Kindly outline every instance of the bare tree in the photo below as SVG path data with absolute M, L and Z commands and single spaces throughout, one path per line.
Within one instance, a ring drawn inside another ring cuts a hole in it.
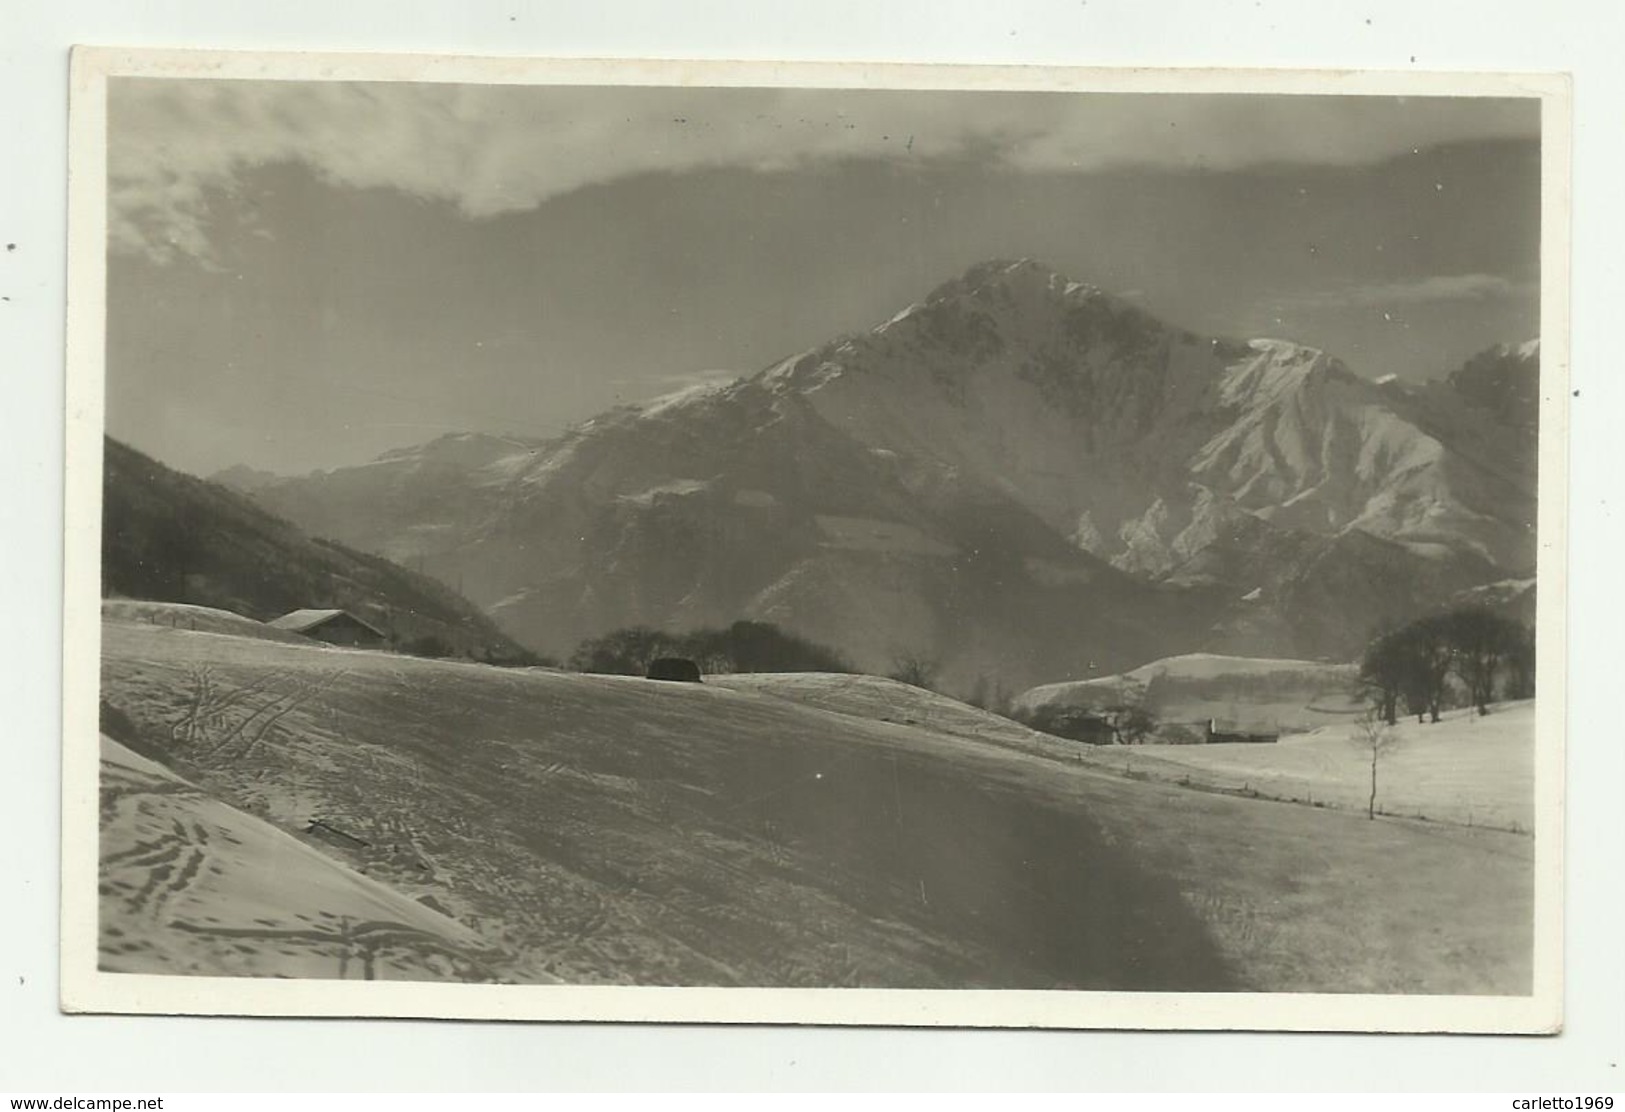
M 893 655 L 892 666 L 887 678 L 923 689 L 933 690 L 940 665 L 935 657 L 916 650 L 903 650 Z
M 1395 724 L 1400 701 L 1410 687 L 1414 673 L 1408 640 L 1402 631 L 1391 630 L 1372 641 L 1363 654 L 1357 680 L 1360 689 L 1376 708 L 1383 721 L 1390 726 Z
M 1452 611 L 1446 618 L 1454 651 L 1452 668 L 1469 690 L 1471 700 L 1481 715 L 1488 713 L 1488 704 L 1494 699 L 1498 677 L 1509 655 L 1516 652 L 1523 629 L 1518 623 L 1498 615 L 1483 607 L 1468 607 Z
M 963 699 L 968 705 L 984 710 L 988 709 L 990 700 L 989 691 L 989 681 L 985 675 L 980 675 L 974 680 L 970 693 Z
M 1157 722 L 1147 705 L 1145 685 L 1125 678 L 1118 686 L 1114 701 L 1100 709 L 1103 716 L 1109 724 L 1118 744 L 1131 745 L 1143 744 L 1156 730 Z
M 1383 707 L 1373 704 L 1354 722 L 1349 741 L 1369 759 L 1370 779 L 1370 792 L 1368 802 L 1368 819 L 1374 820 L 1378 787 L 1378 771 L 1380 762 L 1397 748 L 1400 743 L 1399 735 L 1387 720 Z
M 1513 636 L 1506 658 L 1507 679 L 1506 684 L 1506 696 L 1511 699 L 1522 699 L 1531 698 L 1535 696 L 1536 644 L 1534 629 L 1521 625 Z
M 1447 616 L 1435 615 L 1413 624 L 1409 638 L 1411 646 L 1409 658 L 1413 672 L 1412 689 L 1419 694 L 1419 723 L 1423 709 L 1427 712 L 1432 723 L 1438 723 L 1447 687 L 1447 679 L 1455 663 L 1456 649 L 1451 637 Z
M 995 679 L 993 684 L 989 702 L 986 709 L 995 714 L 1004 717 L 1010 717 L 1012 713 L 1012 693 L 1002 679 Z

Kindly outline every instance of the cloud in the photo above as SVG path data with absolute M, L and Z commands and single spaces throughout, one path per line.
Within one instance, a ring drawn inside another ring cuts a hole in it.
M 180 254 L 208 258 L 211 197 L 230 194 L 241 172 L 259 165 L 297 160 L 336 186 L 388 188 L 454 205 L 470 219 L 528 209 L 576 188 L 641 173 L 724 166 L 778 171 L 836 159 L 985 160 L 1026 171 L 1093 170 L 1123 165 L 1226 169 L 1276 162 L 1361 164 L 1450 140 L 1534 136 L 1539 116 L 1533 101 L 1324 97 L 919 92 L 790 89 L 614 88 L 125 78 L 111 82 L 109 144 L 111 246 L 164 259 Z
M 1428 276 L 1417 279 L 1352 286 L 1334 290 L 1308 292 L 1287 297 L 1280 302 L 1282 308 L 1378 308 L 1441 302 L 1533 297 L 1538 295 L 1538 283 L 1514 281 L 1503 276 L 1480 273 Z

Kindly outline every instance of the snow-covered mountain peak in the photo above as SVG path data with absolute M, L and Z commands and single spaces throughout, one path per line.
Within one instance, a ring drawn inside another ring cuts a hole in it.
M 633 403 L 631 409 L 643 417 L 658 417 L 670 414 L 686 406 L 702 403 L 728 393 L 734 385 L 734 380 L 718 382 L 701 382 L 692 384 L 653 398 Z
M 1029 257 L 1015 260 L 993 260 L 973 265 L 962 275 L 938 286 L 917 308 L 955 304 L 987 311 L 1020 307 L 1033 308 L 1041 304 L 1061 308 L 1093 302 L 1117 308 L 1129 308 L 1129 303 L 1090 283 L 1079 281 Z
M 1221 400 L 1224 405 L 1245 407 L 1271 401 L 1319 380 L 1336 379 L 1351 380 L 1355 377 L 1344 364 L 1317 348 L 1287 340 L 1258 337 L 1246 343 L 1251 355 L 1233 362 L 1225 369 L 1221 389 Z
M 1501 342 L 1493 345 L 1477 355 L 1474 359 L 1501 359 L 1524 360 L 1538 359 L 1540 352 L 1540 339 L 1536 337 L 1522 342 Z

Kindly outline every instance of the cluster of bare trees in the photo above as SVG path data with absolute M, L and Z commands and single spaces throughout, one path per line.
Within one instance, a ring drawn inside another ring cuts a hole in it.
M 912 686 L 935 691 L 941 666 L 940 660 L 932 654 L 917 649 L 903 649 L 894 653 L 887 678 Z
M 1193 739 L 1189 737 L 1175 738 L 1172 734 L 1189 735 L 1188 731 L 1173 727 L 1160 727 L 1148 699 L 1146 684 L 1125 678 L 1110 692 L 1100 692 L 1097 700 L 1081 705 L 1051 703 L 1014 713 L 1011 717 L 1035 730 L 1096 745 L 1143 745 L 1161 732 L 1165 740 L 1177 743 Z
M 1513 699 L 1532 697 L 1535 683 L 1535 649 L 1533 629 L 1481 607 L 1466 607 L 1427 616 L 1376 638 L 1365 651 L 1358 676 L 1380 719 L 1389 726 L 1396 723 L 1400 708 L 1422 720 L 1437 721 L 1458 685 L 1468 701 L 1484 714 L 1498 693 Z
M 677 633 L 640 626 L 621 629 L 582 642 L 569 659 L 569 668 L 582 672 L 643 675 L 653 660 L 671 656 L 693 660 L 706 675 L 739 672 L 807 671 L 851 672 L 853 668 L 838 652 L 782 630 L 770 623 L 740 620 L 725 628 L 706 628 Z
M 1100 707 L 1099 711 L 1110 727 L 1116 744 L 1143 745 L 1156 732 L 1158 725 L 1156 717 L 1152 712 L 1146 684 L 1125 677 L 1117 686 L 1114 698 Z

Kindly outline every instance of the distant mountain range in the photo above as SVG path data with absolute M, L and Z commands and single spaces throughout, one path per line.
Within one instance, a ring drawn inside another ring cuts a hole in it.
M 747 617 L 776 622 L 880 671 L 902 652 L 939 656 L 950 683 L 993 674 L 1013 686 L 1102 675 L 1177 652 L 1208 651 L 1348 660 L 1379 625 L 1434 607 L 1462 590 L 1533 575 L 1538 344 L 1494 349 L 1426 387 L 1359 377 L 1326 353 L 1285 341 L 1201 336 L 1162 322 L 1129 302 L 1023 259 L 980 264 L 866 333 L 838 339 L 740 380 L 613 409 L 546 443 L 457 434 L 356 467 L 279 480 L 238 468 L 218 476 L 303 528 L 391 558 L 459 587 L 518 641 L 556 655 L 609 628 L 638 624 L 681 628 Z
M 104 596 L 189 603 L 226 610 L 262 621 L 306 607 L 344 608 L 379 628 L 399 647 L 414 648 L 437 644 L 436 655 L 464 655 L 483 660 L 516 662 L 528 655 L 485 614 L 439 581 L 337 543 L 315 538 L 223 486 L 174 471 L 118 441 L 104 439 L 102 574 Z

